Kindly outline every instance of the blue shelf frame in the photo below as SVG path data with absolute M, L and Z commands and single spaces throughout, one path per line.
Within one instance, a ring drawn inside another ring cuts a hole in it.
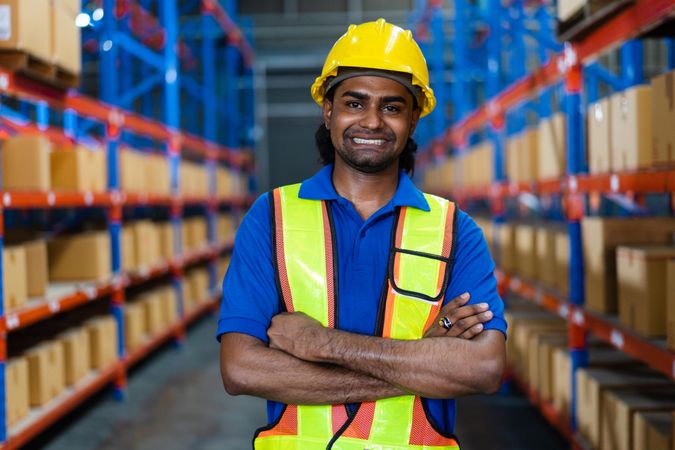
M 474 5 L 465 0 L 455 0 L 452 23 L 454 35 L 443 39 L 451 39 L 451 43 L 445 47 L 452 49 L 453 64 L 450 69 L 453 82 L 449 99 L 453 102 L 453 115 L 449 119 L 450 124 L 456 124 L 483 103 L 488 103 L 508 86 L 527 75 L 527 54 L 537 55 L 539 67 L 548 63 L 550 55 L 564 51 L 568 54 L 566 60 L 574 62 L 563 67 L 565 74 L 562 82 L 540 91 L 537 99 L 532 99 L 508 111 L 497 111 L 484 130 L 465 137 L 452 148 L 439 150 L 429 142 L 440 141 L 447 128 L 419 140 L 427 144 L 423 151 L 434 153 L 425 161 L 438 162 L 447 154 L 463 154 L 472 145 L 483 139 L 489 140 L 494 146 L 494 183 L 508 181 L 504 169 L 506 140 L 528 126 L 529 113 L 533 113 L 541 119 L 550 117 L 554 111 L 553 102 L 557 100 L 559 110 L 565 114 L 567 147 L 566 164 L 568 177 L 587 173 L 585 112 L 588 105 L 599 99 L 600 84 L 605 84 L 613 91 L 621 91 L 645 82 L 643 63 L 644 52 L 642 40 L 635 39 L 624 42 L 620 49 L 620 74 L 614 74 L 598 63 L 580 64 L 572 49 L 557 41 L 555 35 L 556 20 L 552 6 L 544 2 L 534 5 L 523 0 L 515 0 L 506 6 L 500 0 L 485 0 Z M 581 217 L 587 208 L 588 199 L 578 194 L 572 200 L 580 213 L 566 216 L 562 210 L 548 214 L 566 221 L 570 244 L 570 261 L 569 302 L 574 305 L 584 307 L 584 274 L 582 248 Z M 578 368 L 587 366 L 588 354 L 584 329 L 570 322 L 571 396 L 570 429 L 576 430 L 576 378 L 574 374 Z M 422 37 L 432 35 L 434 40 L 438 38 L 432 25 L 434 17 L 442 17 L 443 12 L 429 1 L 421 0 L 416 3 L 413 16 Z M 506 210 L 501 199 L 490 200 L 494 224 L 500 224 L 506 220 Z M 432 71 L 440 70 L 438 62 L 444 60 L 444 53 L 423 48 Z M 667 69 L 675 69 L 675 39 L 667 39 Z M 624 215 L 643 211 L 626 198 L 618 203 L 625 208 Z M 472 34 L 477 37 L 483 29 L 487 30 L 488 37 L 475 48 L 467 38 Z M 436 127 L 420 127 L 421 133 L 427 133 Z M 437 80 L 432 79 L 432 88 L 438 89 Z M 553 207 L 562 209 L 558 201 Z M 510 38 L 507 47 L 504 37 Z
M 94 55 L 82 55 L 86 62 L 98 58 L 100 70 L 100 98 L 105 102 L 150 118 L 154 117 L 153 93 L 161 92 L 163 116 L 158 118 L 171 130 L 175 130 L 177 138 L 163 143 L 169 163 L 172 193 L 178 196 L 181 153 L 180 130 L 186 129 L 212 143 L 226 146 L 235 151 L 243 147 L 253 148 L 254 107 L 253 66 L 240 56 L 241 46 L 219 43 L 229 38 L 205 6 L 206 0 L 184 1 L 180 11 L 177 0 L 135 0 L 139 7 L 149 12 L 153 6 L 159 13 L 159 25 L 163 33 L 164 44 L 160 51 L 145 44 L 131 30 L 128 15 L 120 20 L 114 15 L 118 0 L 102 0 L 103 17 L 83 31 L 83 41 L 94 39 L 98 41 L 98 52 Z M 157 145 L 152 140 L 126 132 L 122 124 L 109 120 L 105 123 L 80 116 L 72 110 L 52 111 L 45 100 L 19 100 L 16 111 L 4 104 L 0 108 L 0 115 L 18 121 L 35 124 L 42 131 L 53 125 L 62 126 L 66 137 L 85 143 L 93 133 L 104 139 L 107 152 L 108 188 L 110 192 L 120 192 L 119 148 L 122 143 Z M 122 274 L 121 235 L 123 213 L 121 205 L 114 205 L 108 209 L 108 229 L 111 238 L 113 275 Z M 4 335 L 0 340 L 0 447 L 7 441 L 5 388 L 7 345 Z M 125 355 L 123 311 L 125 288 L 120 285 L 113 289 L 111 313 L 116 320 L 118 336 L 118 356 L 121 361 Z M 190 48 L 189 40 L 198 41 L 201 52 L 201 84 L 197 79 L 196 69 L 181 67 L 177 49 L 180 42 Z M 221 160 L 215 150 L 206 155 L 205 162 L 209 180 L 209 195 L 216 196 L 216 170 Z M 183 255 L 182 235 L 183 208 L 179 206 L 171 209 L 171 221 L 174 227 L 175 249 Z M 215 245 L 218 204 L 209 204 L 206 208 L 209 242 Z M 176 291 L 178 317 L 183 318 L 182 270 L 173 273 L 173 285 Z M 212 258 L 209 263 L 210 293 L 218 290 L 217 261 Z M 115 381 L 114 396 L 120 400 L 126 397 L 126 377 L 122 373 Z M 222 0 L 222 5 L 229 18 L 236 24 L 237 0 Z M 181 124 L 181 117 L 196 117 L 201 109 L 203 128 Z M 0 254 L 4 245 L 4 216 L 0 205 Z M 246 39 L 252 43 L 252 22 L 246 20 L 243 24 Z M 197 6 L 199 18 L 179 21 L 179 14 L 192 14 Z M 3 292 L 2 279 L 3 267 L 0 257 L 0 300 Z M 226 73 L 226 83 L 217 83 L 218 73 Z M 0 321 L 5 318 L 4 303 L 0 301 Z M 226 123 L 224 136 L 218 134 L 221 122 Z M 187 95 L 188 102 L 181 102 L 181 94 Z M 218 94 L 219 86 L 224 86 L 225 93 Z M 246 86 L 242 95 L 239 85 Z M 246 132 L 241 133 L 242 124 Z

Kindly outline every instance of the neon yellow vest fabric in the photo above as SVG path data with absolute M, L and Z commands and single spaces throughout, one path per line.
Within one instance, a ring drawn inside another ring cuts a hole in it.
M 420 397 L 410 395 L 362 403 L 355 415 L 348 416 L 344 405 L 324 405 L 320 406 L 288 405 L 277 422 L 257 431 L 254 443 L 254 450 L 296 450 L 333 449 L 338 450 L 389 449 L 393 450 L 414 449 L 445 450 L 460 449 L 455 436 L 443 435 L 429 420 Z M 403 339 L 421 339 L 441 308 L 451 269 L 454 240 L 455 204 L 444 199 L 425 193 L 430 208 L 429 212 L 410 207 L 401 207 L 395 220 L 386 286 L 381 299 L 384 303 L 379 332 L 384 338 Z M 328 327 L 335 327 L 335 313 L 337 277 L 334 247 L 335 241 L 329 204 L 322 201 L 300 199 L 298 195 L 300 184 L 275 189 L 269 196 L 274 225 L 273 235 L 278 289 L 288 312 L 302 311 Z

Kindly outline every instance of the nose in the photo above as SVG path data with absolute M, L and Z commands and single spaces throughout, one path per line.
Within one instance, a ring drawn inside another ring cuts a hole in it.
M 372 130 L 377 130 L 381 129 L 383 125 L 381 113 L 380 108 L 376 107 L 369 107 L 364 110 L 359 124 L 362 128 Z

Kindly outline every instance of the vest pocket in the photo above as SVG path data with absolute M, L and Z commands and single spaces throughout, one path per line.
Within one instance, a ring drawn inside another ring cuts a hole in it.
M 389 278 L 395 293 L 432 303 L 436 303 L 443 298 L 449 279 L 449 258 L 438 255 L 398 248 L 393 248 L 390 253 L 389 270 Z

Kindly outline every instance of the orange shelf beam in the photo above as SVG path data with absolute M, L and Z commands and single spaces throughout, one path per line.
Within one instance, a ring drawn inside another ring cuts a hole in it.
M 627 40 L 640 36 L 675 16 L 675 3 L 671 0 L 638 0 L 598 26 L 589 34 L 577 42 L 571 44 L 567 51 L 553 56 L 549 62 L 531 74 L 515 82 L 483 106 L 475 110 L 453 127 L 447 130 L 443 138 L 445 144 L 461 145 L 465 143 L 469 134 L 477 130 L 513 107 L 534 96 L 542 89 L 548 87 L 562 79 L 565 67 L 575 63 L 589 60 Z
M 103 297 L 112 293 L 115 281 L 89 289 L 79 290 L 74 293 L 58 299 L 40 301 L 15 310 L 8 311 L 5 316 L 0 318 L 0 332 L 16 330 L 47 319 L 65 311 L 71 310 L 89 302 Z M 169 274 L 172 268 L 181 268 L 188 265 L 216 258 L 219 254 L 233 250 L 233 242 L 213 246 L 203 250 L 189 253 L 184 259 L 177 258 L 146 270 L 135 271 L 123 274 L 118 282 L 124 287 L 137 284 Z
M 650 340 L 628 329 L 618 322 L 616 318 L 602 315 L 588 311 L 583 308 L 573 305 L 540 287 L 513 276 L 507 275 L 498 270 L 496 274 L 508 290 L 521 296 L 535 303 L 582 328 L 626 354 L 644 363 L 672 379 L 675 379 L 675 352 L 669 351 L 664 345 Z

